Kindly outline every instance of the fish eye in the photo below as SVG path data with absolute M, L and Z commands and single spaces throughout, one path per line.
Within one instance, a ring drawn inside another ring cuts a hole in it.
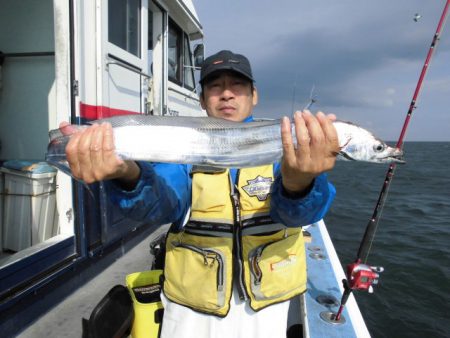
M 380 152 L 384 150 L 385 148 L 385 146 L 381 143 L 380 143 L 376 145 L 375 144 L 374 149 L 375 151 Z

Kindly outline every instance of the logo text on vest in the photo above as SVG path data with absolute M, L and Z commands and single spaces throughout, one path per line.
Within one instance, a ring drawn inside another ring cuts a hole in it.
M 272 186 L 273 181 L 271 177 L 263 177 L 259 175 L 254 179 L 252 180 L 247 180 L 248 185 L 242 187 L 243 190 L 251 197 L 257 197 L 259 201 L 263 201 L 266 200 L 270 192 L 271 184 Z
M 280 270 L 286 268 L 291 265 L 296 264 L 297 260 L 297 256 L 294 254 L 289 254 L 286 258 L 281 260 L 277 262 L 270 263 L 270 270 L 273 271 Z

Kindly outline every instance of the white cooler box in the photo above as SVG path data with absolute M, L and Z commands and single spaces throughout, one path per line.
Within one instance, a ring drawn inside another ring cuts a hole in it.
M 56 172 L 52 172 L 36 173 L 5 168 L 0 168 L 4 175 L 3 212 L 3 250 L 19 251 L 52 237 L 54 230 L 58 227 L 54 225 L 58 220 L 56 206 Z

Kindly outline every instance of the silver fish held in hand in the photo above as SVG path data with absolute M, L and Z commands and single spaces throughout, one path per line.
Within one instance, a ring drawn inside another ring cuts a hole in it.
M 125 160 L 129 160 L 213 166 L 225 168 L 238 168 L 262 165 L 280 161 L 283 152 L 279 120 L 269 120 L 249 122 L 234 122 L 216 118 L 206 117 L 176 117 L 141 115 L 123 115 L 94 121 L 90 123 L 99 123 L 107 122 L 111 124 L 113 128 L 115 151 L 118 156 Z M 339 121 L 332 122 L 337 130 L 340 148 L 337 159 L 379 163 L 402 162 L 403 151 L 399 149 L 392 148 L 368 131 L 351 123 Z M 59 168 L 67 166 L 65 149 L 71 135 L 64 135 L 57 129 L 51 131 L 46 157 L 47 162 Z M 85 124 L 71 127 L 86 128 Z M 293 124 L 292 129 L 295 138 L 295 129 Z

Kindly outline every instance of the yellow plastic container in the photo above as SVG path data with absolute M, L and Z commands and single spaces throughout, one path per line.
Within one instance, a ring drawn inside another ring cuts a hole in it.
M 150 288 L 155 287 L 159 284 L 160 277 L 162 273 L 162 270 L 152 270 L 150 271 L 138 272 L 130 274 L 126 276 L 126 284 L 133 300 L 134 316 L 134 320 L 131 333 L 131 338 L 157 338 L 159 333 L 160 323 L 155 322 L 155 312 L 163 308 L 161 301 L 151 302 L 147 303 L 147 302 L 138 301 L 136 292 L 142 287 Z

